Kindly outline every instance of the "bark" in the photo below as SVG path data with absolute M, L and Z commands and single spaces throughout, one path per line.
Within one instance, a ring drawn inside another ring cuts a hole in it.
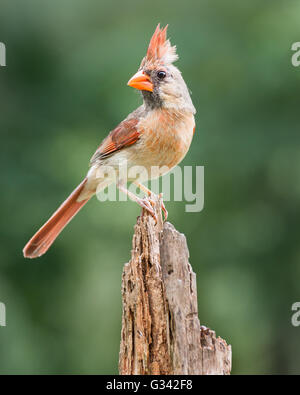
M 122 293 L 123 307 L 121 341 L 119 360 L 119 374 L 197 374 L 201 375 L 212 374 L 230 374 L 231 368 L 231 346 L 227 345 L 226 341 L 216 336 L 214 331 L 199 325 L 196 283 L 196 277 L 189 262 L 189 253 L 185 236 L 177 231 L 172 224 L 162 221 L 159 197 L 155 198 L 155 208 L 158 219 L 157 223 L 145 210 L 137 220 L 133 237 L 131 259 L 124 267 L 122 279 Z

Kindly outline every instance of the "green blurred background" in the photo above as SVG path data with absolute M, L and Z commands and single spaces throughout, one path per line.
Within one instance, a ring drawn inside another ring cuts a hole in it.
M 0 39 L 7 46 L 7 67 L 0 67 L 1 198 L 0 299 L 7 307 L 7 327 L 0 329 L 0 373 L 104 373 L 117 373 L 121 315 L 120 287 L 123 264 L 129 260 L 133 227 L 140 210 L 133 202 L 101 203 L 94 198 L 67 228 L 47 255 L 33 262 L 22 258 L 22 248 L 29 238 L 67 196 L 85 175 L 90 157 L 105 135 L 142 101 L 139 94 L 126 86 L 129 77 L 136 71 L 157 23 L 168 24 L 172 43 L 177 45 L 180 58 L 177 64 L 193 94 L 192 98 L 197 111 L 197 127 L 192 146 L 182 165 L 205 165 L 205 209 L 199 213 L 185 213 L 185 202 L 168 202 L 169 220 L 187 237 L 193 269 L 197 273 L 200 322 L 214 329 L 233 346 L 233 373 L 300 373 L 300 329 L 291 325 L 291 305 L 300 299 L 300 247 L 299 242 L 300 172 L 299 101 L 300 69 L 291 65 L 291 44 L 300 40 L 300 3 L 295 1 L 172 0 L 144 2 L 139 1 L 59 0 L 46 1 L 1 0 Z

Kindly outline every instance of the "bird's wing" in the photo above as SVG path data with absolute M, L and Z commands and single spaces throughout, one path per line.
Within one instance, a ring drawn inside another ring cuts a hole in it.
M 122 122 L 113 130 L 110 133 L 103 141 L 96 151 L 91 160 L 91 165 L 98 161 L 106 158 L 116 152 L 135 143 L 139 139 L 140 133 L 137 128 L 139 120 L 135 118 L 130 118 L 132 119 L 127 119 Z

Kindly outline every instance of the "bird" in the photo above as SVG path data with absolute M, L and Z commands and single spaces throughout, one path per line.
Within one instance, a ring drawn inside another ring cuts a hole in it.
M 34 258 L 42 256 L 49 248 L 60 233 L 69 222 L 90 199 L 94 195 L 114 182 L 118 188 L 155 218 L 155 214 L 151 200 L 152 192 L 142 183 L 151 179 L 157 178 L 165 174 L 181 162 L 189 150 L 195 130 L 195 115 L 196 111 L 191 99 L 189 91 L 180 71 L 173 63 L 178 59 L 176 46 L 172 46 L 167 36 L 168 24 L 163 28 L 158 24 L 151 38 L 146 54 L 142 61 L 138 70 L 128 82 L 128 86 L 135 88 L 141 92 L 143 104 L 131 113 L 114 129 L 110 132 L 97 149 L 90 161 L 89 169 L 85 178 L 39 230 L 35 234 L 24 247 L 23 254 L 25 258 Z M 134 177 L 126 180 L 121 170 L 125 167 L 129 170 L 135 166 L 145 168 L 144 177 Z M 136 184 L 145 195 L 144 199 L 139 197 L 127 189 L 127 181 Z M 115 177 L 104 175 L 107 166 L 116 170 Z M 162 208 L 167 218 L 167 211 L 162 201 Z

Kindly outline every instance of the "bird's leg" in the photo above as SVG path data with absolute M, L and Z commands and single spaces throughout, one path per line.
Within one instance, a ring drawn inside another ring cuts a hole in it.
M 154 195 L 154 193 L 144 185 L 140 183 L 137 181 L 133 181 L 133 183 L 137 185 L 140 189 L 142 191 L 147 194 L 151 199 L 151 195 Z M 161 200 L 161 208 L 164 214 L 164 219 L 166 222 L 168 215 L 168 211 L 167 211 L 163 201 L 163 194 L 161 193 L 160 192 L 159 196 Z M 149 199 L 149 200 L 153 207 L 154 207 L 155 204 L 153 200 Z
M 133 181 L 134 184 L 138 186 L 138 188 L 146 194 L 147 194 L 149 198 L 151 198 L 152 195 L 154 195 L 154 193 L 144 185 L 140 183 L 137 181 Z M 151 199 L 148 199 L 150 202 L 153 208 L 155 206 L 155 202 Z
M 130 191 L 126 188 L 125 188 L 123 184 L 119 182 L 118 184 L 117 182 L 117 186 L 123 193 L 127 194 L 130 199 L 140 205 L 143 209 L 147 210 L 155 220 L 157 224 L 157 217 L 154 210 L 152 206 L 147 199 L 142 199 L 137 196 Z

